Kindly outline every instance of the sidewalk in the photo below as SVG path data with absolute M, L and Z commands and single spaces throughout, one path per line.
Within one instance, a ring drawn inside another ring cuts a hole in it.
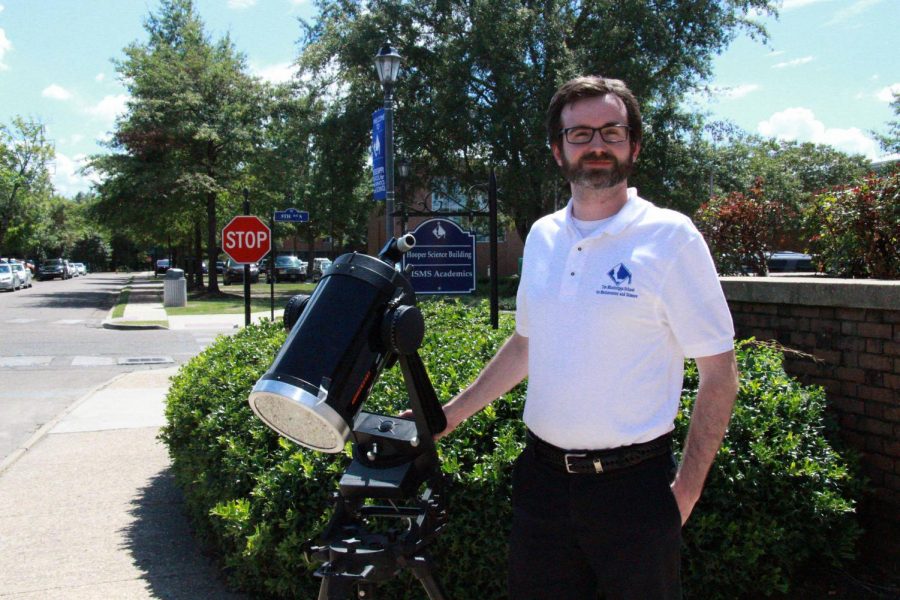
M 112 329 L 139 329 L 143 328 L 166 329 L 220 329 L 224 327 L 238 328 L 245 325 L 245 314 L 186 315 L 180 316 L 168 316 L 163 305 L 163 295 L 164 283 L 161 277 L 155 278 L 152 270 L 136 274 L 130 285 L 131 290 L 128 301 L 122 317 L 113 319 L 111 315 L 104 320 L 102 327 Z M 251 313 L 251 322 L 258 322 L 263 319 L 271 317 L 271 311 Z M 276 309 L 274 313 L 276 317 L 283 315 L 283 309 Z
M 155 438 L 164 420 L 164 399 L 176 367 L 128 372 L 95 389 L 37 432 L 21 450 L 0 462 L 0 599 L 34 600 L 125 599 L 164 598 L 168 600 L 242 599 L 246 596 L 227 591 L 217 565 L 202 553 L 188 525 L 181 493 L 173 478 L 166 448 Z M 135 277 L 128 306 L 122 319 L 108 320 L 103 326 L 128 327 L 129 321 L 135 324 L 167 320 L 170 328 L 195 329 L 243 326 L 244 315 L 212 315 L 166 318 L 162 303 L 162 282 L 146 272 Z

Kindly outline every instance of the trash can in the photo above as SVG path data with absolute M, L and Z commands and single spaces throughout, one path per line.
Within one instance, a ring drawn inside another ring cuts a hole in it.
M 183 269 L 171 268 L 166 271 L 164 278 L 164 292 L 163 297 L 164 303 L 164 307 L 185 307 L 187 303 L 186 282 Z

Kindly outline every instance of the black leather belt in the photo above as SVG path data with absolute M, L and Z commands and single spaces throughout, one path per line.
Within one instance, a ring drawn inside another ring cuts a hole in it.
M 528 430 L 526 437 L 527 447 L 532 449 L 537 459 L 551 467 L 570 474 L 593 474 L 604 473 L 637 465 L 645 460 L 672 452 L 672 434 L 668 433 L 648 442 L 602 450 L 565 450 L 542 440 Z

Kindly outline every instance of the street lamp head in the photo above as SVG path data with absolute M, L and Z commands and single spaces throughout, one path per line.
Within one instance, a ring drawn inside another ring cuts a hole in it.
M 386 90 L 393 86 L 397 80 L 401 61 L 401 57 L 397 51 L 392 47 L 389 41 L 384 44 L 374 60 L 380 82 Z
M 410 163 L 406 158 L 399 160 L 398 167 L 398 171 L 401 178 L 406 179 L 410 175 L 411 167 Z

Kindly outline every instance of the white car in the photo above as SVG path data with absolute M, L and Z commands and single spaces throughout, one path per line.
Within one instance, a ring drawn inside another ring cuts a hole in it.
M 86 276 L 87 274 L 86 266 L 82 263 L 78 262 L 74 263 L 72 263 L 76 268 L 79 276 Z
M 33 284 L 31 271 L 25 267 L 23 263 L 17 263 L 19 262 L 9 264 L 14 274 L 18 279 L 20 288 L 31 288 Z
M 19 279 L 8 263 L 0 263 L 0 289 L 4 289 L 14 291 L 20 287 Z

